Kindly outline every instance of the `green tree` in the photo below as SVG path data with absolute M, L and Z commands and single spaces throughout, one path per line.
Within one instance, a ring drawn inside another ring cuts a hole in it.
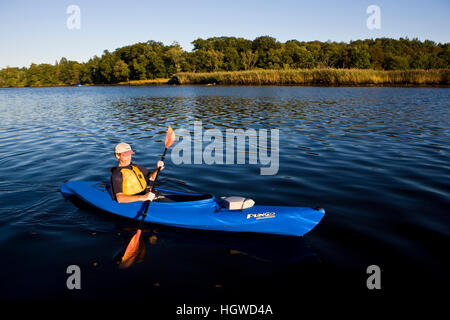
M 112 82 L 113 73 L 113 69 L 114 63 L 112 55 L 108 50 L 104 50 L 104 53 L 101 58 L 98 66 L 99 70 L 100 82 L 103 83 L 107 84 Z
M 259 55 L 250 49 L 240 53 L 241 60 L 244 70 L 250 70 L 254 68 L 257 62 L 258 56 Z
M 117 82 L 128 81 L 129 79 L 130 72 L 128 66 L 123 60 L 119 59 L 115 64 L 113 68 L 113 71 L 114 77 Z
M 232 47 L 226 47 L 223 51 L 219 51 L 223 54 L 223 63 L 221 67 L 223 70 L 230 71 L 236 71 L 241 69 L 242 64 L 240 60 L 241 57 L 240 57 L 239 53 L 235 47 L 234 46 Z
M 133 80 L 143 80 L 147 79 L 146 74 L 146 69 L 145 62 L 145 58 L 140 58 L 142 59 L 133 59 L 130 66 L 130 71 L 131 77 L 129 77 Z
M 282 65 L 281 52 L 279 52 L 279 57 L 274 57 L 273 55 L 278 53 L 277 49 L 281 49 L 281 45 L 275 38 L 268 36 L 262 36 L 253 40 L 252 50 L 258 54 L 257 67 L 261 68 L 268 69 L 274 68 L 274 65 L 281 63 Z
M 312 68 L 316 66 L 316 62 L 314 58 L 312 53 L 303 45 L 295 41 L 290 41 L 285 44 L 283 49 L 282 56 L 283 63 L 291 68 Z
M 169 47 L 165 53 L 166 69 L 167 70 L 169 75 L 183 71 L 182 70 L 182 66 L 184 58 L 183 55 L 183 51 L 179 44 L 178 43 L 174 43 L 171 47 Z
M 32 63 L 28 69 L 26 70 L 25 77 L 25 86 L 36 86 L 40 85 L 40 78 L 38 66 L 36 64 Z
M 357 45 L 355 46 L 350 46 L 347 51 L 347 55 L 344 63 L 344 67 L 349 68 L 353 68 L 366 69 L 371 67 L 370 60 L 370 54 L 367 47 L 363 46 L 359 46 Z
M 375 44 L 369 48 L 370 59 L 370 63 L 374 69 L 381 69 L 383 68 L 384 54 L 383 49 Z
M 218 51 L 212 49 L 210 50 L 201 49 L 194 52 L 194 61 L 197 66 L 196 71 L 207 72 L 218 71 L 223 61 L 223 54 Z
M 26 69 L 24 68 L 21 69 L 17 68 L 6 67 L 6 68 L 0 70 L 0 87 L 11 87 L 24 86 L 25 84 L 25 77 Z
M 385 56 L 385 57 L 383 65 L 385 70 L 404 70 L 409 69 L 409 63 L 407 57 L 395 56 L 391 54 L 389 54 Z
M 145 56 L 145 60 L 147 61 L 146 66 L 146 73 L 147 79 L 163 78 L 168 76 L 167 75 L 167 74 L 164 62 L 162 56 L 152 50 L 151 50 L 147 52 Z

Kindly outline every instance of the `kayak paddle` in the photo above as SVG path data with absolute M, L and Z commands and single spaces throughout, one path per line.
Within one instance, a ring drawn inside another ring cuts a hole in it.
M 151 201 L 147 200 L 145 204 L 145 208 L 140 221 L 138 229 L 136 233 L 132 238 L 129 243 L 122 258 L 122 263 L 131 257 L 135 255 L 136 251 L 139 247 L 139 240 L 141 235 L 141 231 L 144 219 L 147 215 L 147 212 Z M 175 140 L 175 134 L 170 125 L 166 133 L 165 144 L 165 149 L 163 154 L 160 161 L 164 161 L 168 148 L 172 145 Z M 151 188 L 150 192 L 153 192 L 160 171 L 160 167 L 158 167 L 156 175 Z

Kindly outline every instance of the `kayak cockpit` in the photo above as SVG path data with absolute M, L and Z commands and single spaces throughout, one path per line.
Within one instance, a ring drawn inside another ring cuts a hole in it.
M 154 201 L 155 202 L 188 202 L 204 200 L 208 200 L 213 198 L 213 195 L 209 194 L 180 194 L 168 192 L 163 192 L 159 191 L 158 196 Z
M 182 192 L 172 190 L 168 190 L 159 188 L 155 188 L 156 190 L 157 198 L 153 202 L 165 203 L 188 202 L 198 201 L 205 200 L 209 200 L 215 197 L 211 194 L 198 194 Z M 112 199 L 114 199 L 112 195 L 111 186 L 109 185 L 103 185 L 106 191 L 111 195 Z

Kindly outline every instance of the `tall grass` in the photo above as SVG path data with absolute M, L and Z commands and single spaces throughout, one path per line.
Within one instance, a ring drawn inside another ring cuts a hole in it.
M 136 86 L 154 84 L 167 84 L 170 79 L 168 78 L 156 78 L 158 79 L 144 80 L 133 80 L 122 82 L 117 83 L 117 85 L 123 85 Z
M 178 84 L 211 84 L 234 85 L 326 85 L 330 86 L 349 85 L 450 85 L 450 69 L 412 70 L 398 70 L 392 71 L 361 69 L 339 69 L 325 68 L 323 69 L 262 70 L 201 73 L 177 73 L 170 79 L 169 83 Z

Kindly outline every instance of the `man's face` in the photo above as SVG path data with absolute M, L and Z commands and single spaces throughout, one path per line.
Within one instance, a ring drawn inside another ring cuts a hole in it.
M 131 161 L 132 155 L 133 154 L 135 153 L 131 150 L 128 151 L 126 151 L 119 154 L 116 155 L 118 155 L 118 159 L 121 161 Z

